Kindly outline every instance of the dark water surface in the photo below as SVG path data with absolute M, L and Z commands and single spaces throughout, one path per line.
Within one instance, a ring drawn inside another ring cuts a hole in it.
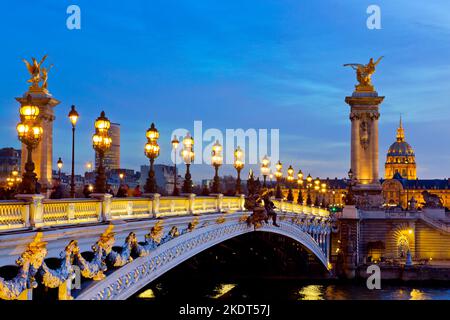
M 395 283 L 382 281 L 380 290 L 369 290 L 364 281 L 358 282 L 346 282 L 330 279 L 330 275 L 321 263 L 309 252 L 299 244 L 288 238 L 277 235 L 262 233 L 250 233 L 226 241 L 200 253 L 169 271 L 139 292 L 131 299 L 144 299 L 178 301 L 196 300 L 205 298 L 242 300 L 249 299 L 260 301 L 330 300 L 450 300 L 450 283 L 427 284 L 423 283 Z
M 450 300 L 450 286 L 410 284 L 386 284 L 379 290 L 368 290 L 364 283 L 341 283 L 334 281 L 327 282 L 323 281 L 310 282 L 290 280 L 269 280 L 247 279 L 238 281 L 204 281 L 190 282 L 180 281 L 178 287 L 159 282 L 148 287 L 134 298 L 138 299 L 147 299 L 158 300 L 175 299 L 179 301 L 186 299 L 196 299 L 209 298 L 225 300 L 229 299 L 275 300 L 288 300 L 292 301 L 299 300 Z

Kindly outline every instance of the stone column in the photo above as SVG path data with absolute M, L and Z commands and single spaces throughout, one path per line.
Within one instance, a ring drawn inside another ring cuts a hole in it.
M 21 97 L 17 97 L 16 100 L 22 105 L 27 103 L 27 96 L 30 95 L 32 103 L 40 108 L 38 119 L 40 119 L 43 130 L 43 134 L 42 139 L 37 148 L 33 152 L 33 161 L 35 164 L 35 171 L 43 191 L 51 187 L 52 181 L 53 149 L 53 121 L 55 120 L 54 111 L 54 107 L 60 103 L 57 99 L 53 98 L 51 94 L 43 90 L 39 91 L 28 91 Z M 26 162 L 26 146 L 22 143 L 21 172 L 24 172 L 24 166 Z
M 379 107 L 385 97 L 380 97 L 376 91 L 366 92 L 360 92 L 356 91 L 350 96 L 346 97 L 345 101 L 351 107 L 350 114 L 350 119 L 352 123 L 351 140 L 351 167 L 354 175 L 357 180 L 357 184 L 354 189 L 364 189 L 364 192 L 380 191 L 381 187 L 379 183 L 378 168 L 379 163 L 378 156 L 378 129 Z

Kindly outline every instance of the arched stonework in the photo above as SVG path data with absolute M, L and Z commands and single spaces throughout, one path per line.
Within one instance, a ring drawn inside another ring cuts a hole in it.
M 393 179 L 388 179 L 390 180 L 385 180 L 382 185 L 382 191 L 384 199 L 385 204 L 390 205 L 403 205 L 403 201 L 402 196 L 404 188 L 403 187 L 401 183 L 397 180 Z
M 317 224 L 301 223 L 293 219 L 289 221 L 279 221 L 280 227 L 275 227 L 271 224 L 267 224 L 256 230 L 244 222 L 232 221 L 221 224 L 209 225 L 184 234 L 160 246 L 147 256 L 138 258 L 109 275 L 106 279 L 93 284 L 84 290 L 76 299 L 81 300 L 118 300 L 127 299 L 149 283 L 176 266 L 200 252 L 229 239 L 243 234 L 256 231 L 261 232 L 272 232 L 292 238 L 302 244 L 315 255 L 324 266 L 328 269 L 328 259 L 326 254 L 329 240 L 330 226 L 325 224 Z M 327 239 L 326 241 L 317 241 L 313 238 Z

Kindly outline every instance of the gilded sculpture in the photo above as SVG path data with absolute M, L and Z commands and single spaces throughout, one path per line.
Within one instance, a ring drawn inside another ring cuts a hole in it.
M 47 253 L 46 245 L 47 243 L 42 241 L 42 232 L 38 232 L 35 238 L 27 247 L 27 248 L 16 262 L 19 267 L 19 271 L 16 277 L 10 280 L 5 280 L 0 277 L 0 299 L 11 300 L 19 299 L 20 296 L 28 289 L 36 288 L 38 284 L 35 279 L 37 273 L 42 264 Z
M 365 65 L 363 64 L 356 63 L 344 64 L 344 66 L 349 66 L 355 70 L 356 70 L 356 74 L 358 83 L 355 87 L 357 92 L 374 92 L 374 87 L 371 81 L 371 76 L 375 73 L 376 67 L 384 56 L 382 56 L 376 61 L 371 57 L 369 63 Z
M 23 60 L 31 77 L 27 82 L 31 83 L 30 91 L 48 93 L 48 73 L 53 65 L 48 68 L 43 67 L 43 64 L 47 57 L 47 55 L 43 55 L 45 56 L 38 62 L 33 56 L 31 59 L 31 63 L 23 58 Z

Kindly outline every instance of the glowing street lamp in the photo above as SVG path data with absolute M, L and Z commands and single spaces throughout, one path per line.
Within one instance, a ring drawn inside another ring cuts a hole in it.
M 266 188 L 267 186 L 266 182 L 267 178 L 267 177 L 270 173 L 270 160 L 267 155 L 265 155 L 261 162 L 261 167 L 260 169 L 263 176 L 263 187 Z
M 320 191 L 322 195 L 322 199 L 321 204 L 323 208 L 325 208 L 327 207 L 326 198 L 327 189 L 328 187 L 326 183 L 321 183 L 321 187 Z
M 302 170 L 299 170 L 297 176 L 298 194 L 297 203 L 301 205 L 303 205 L 303 197 L 302 193 L 303 185 L 304 183 Z
M 174 151 L 174 187 L 172 195 L 174 196 L 178 196 L 179 195 L 179 191 L 177 185 L 177 150 L 179 145 L 179 141 L 176 135 L 175 134 L 171 142 L 172 146 L 172 148 Z
M 306 204 L 309 206 L 313 205 L 312 204 L 311 193 L 312 183 L 313 179 L 309 173 L 306 179 L 307 185 L 306 183 L 307 191 L 307 197 Z
M 36 173 L 34 172 L 35 166 L 32 160 L 32 152 L 38 145 L 42 138 L 43 133 L 43 129 L 38 118 L 40 111 L 38 106 L 32 104 L 31 95 L 28 95 L 26 102 L 24 102 L 20 108 L 20 121 L 16 128 L 17 130 L 19 140 L 27 146 L 27 161 L 25 165 L 25 173 L 24 171 L 22 182 L 19 188 L 19 193 L 28 194 L 32 194 L 36 193 Z
M 76 110 L 74 105 L 72 105 L 68 117 L 72 125 L 72 151 L 71 168 L 71 172 L 70 193 L 70 197 L 73 198 L 75 197 L 75 170 L 74 166 L 75 158 L 75 132 L 76 124 L 78 120 L 79 116 L 78 112 Z
M 289 189 L 287 199 L 287 201 L 292 201 L 294 200 L 293 196 L 292 187 L 292 183 L 294 180 L 294 169 L 290 165 L 288 169 L 287 172 L 287 180 Z
M 144 189 L 146 193 L 157 193 L 157 186 L 155 176 L 154 167 L 154 163 L 155 159 L 159 156 L 160 152 L 160 148 L 157 142 L 159 138 L 159 133 L 153 122 L 150 128 L 146 131 L 147 142 L 145 146 L 145 155 L 149 158 L 150 164 L 150 168 L 147 180 Z
M 61 170 L 63 166 L 63 162 L 61 158 L 59 158 L 57 162 L 58 172 L 59 179 L 61 180 Z
M 110 121 L 105 115 L 103 110 L 100 115 L 96 120 L 94 125 L 95 129 L 95 133 L 92 138 L 93 146 L 94 150 L 98 153 L 98 157 L 99 161 L 97 169 L 97 175 L 95 179 L 95 184 L 94 191 L 97 193 L 106 193 L 106 177 L 104 165 L 104 158 L 105 154 L 110 148 L 112 143 L 112 139 L 108 134 L 110 126 Z
M 194 139 L 190 136 L 189 131 L 186 136 L 184 138 L 182 142 L 183 146 L 181 153 L 184 163 L 185 161 L 186 167 L 186 172 L 184 181 L 182 189 L 183 193 L 192 193 L 192 183 L 190 171 L 190 166 L 193 161 L 194 161 L 195 155 L 194 150 L 193 152 L 194 144 Z
M 124 184 L 123 183 L 123 180 L 125 175 L 123 174 L 125 173 L 121 172 L 119 173 L 120 185 Z
M 319 200 L 320 192 L 320 179 L 317 177 L 314 181 L 315 199 L 314 204 L 315 206 L 319 206 L 320 204 Z
M 215 170 L 215 173 L 213 181 L 212 192 L 217 194 L 220 193 L 220 181 L 218 173 L 219 168 L 222 164 L 223 160 L 222 153 L 222 146 L 219 142 L 218 139 L 214 145 L 213 144 L 212 150 L 212 154 L 211 163 Z
M 277 182 L 276 189 L 276 193 L 275 197 L 278 199 L 282 199 L 283 198 L 281 190 L 281 185 L 280 187 L 281 180 L 283 176 L 282 170 L 283 166 L 281 162 L 279 160 L 276 165 L 276 170 L 275 175 Z
M 244 167 L 244 163 L 243 158 L 244 160 L 244 154 L 241 148 L 238 146 L 236 150 L 234 152 L 234 168 L 236 169 L 237 173 L 236 185 L 236 189 L 235 191 L 236 195 L 240 195 L 242 193 L 241 190 L 241 180 L 240 175 L 241 171 Z

